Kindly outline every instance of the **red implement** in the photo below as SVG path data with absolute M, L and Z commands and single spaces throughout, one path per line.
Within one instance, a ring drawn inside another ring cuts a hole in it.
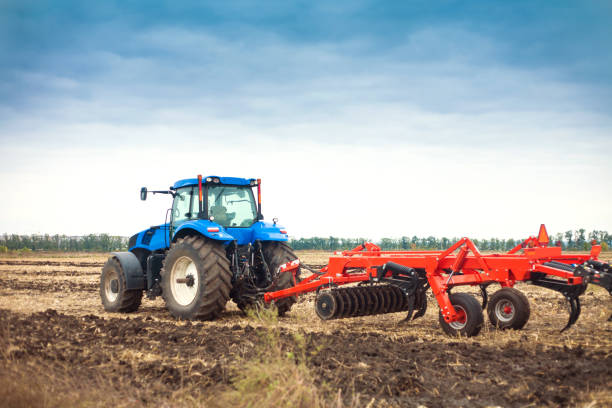
M 270 302 L 287 297 L 317 291 L 316 312 L 323 319 L 393 312 L 407 310 L 409 320 L 415 310 L 414 318 L 423 316 L 427 304 L 425 292 L 430 286 L 440 308 L 440 323 L 448 334 L 476 335 L 482 325 L 482 308 L 487 305 L 487 285 L 499 283 L 502 289 L 493 295 L 488 310 L 491 321 L 500 328 L 522 328 L 529 316 L 529 304 L 522 293 L 512 288 L 518 281 L 527 282 L 561 292 L 570 303 L 570 318 L 564 330 L 568 328 L 577 320 L 580 313 L 580 297 L 589 282 L 604 286 L 612 293 L 612 271 L 609 265 L 596 260 L 602 248 L 594 244 L 589 254 L 562 254 L 562 247 L 548 247 L 549 237 L 543 224 L 537 237 L 530 237 L 505 254 L 482 254 L 470 239 L 463 238 L 444 251 L 382 251 L 373 243 L 365 243 L 351 250 L 337 252 L 329 258 L 329 264 L 287 289 L 265 293 L 264 300 Z M 483 296 L 483 307 L 470 295 L 464 293 L 450 294 L 453 287 L 466 285 L 479 286 Z M 298 260 L 281 266 L 279 273 L 293 273 L 296 277 L 301 266 Z

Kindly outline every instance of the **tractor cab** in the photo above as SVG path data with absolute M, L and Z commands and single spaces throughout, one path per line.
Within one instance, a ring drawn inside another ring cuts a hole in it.
M 174 187 L 174 197 L 171 222 L 174 227 L 188 220 L 205 219 L 212 221 L 223 227 L 249 227 L 258 221 L 258 208 L 253 191 L 256 181 L 240 179 L 248 182 L 248 184 L 243 182 L 239 184 L 226 184 L 221 182 L 221 178 L 208 177 L 202 187 L 202 198 L 200 202 L 200 184 L 191 185 L 190 180 L 182 180 L 176 183 Z M 236 183 L 235 179 L 229 181 Z

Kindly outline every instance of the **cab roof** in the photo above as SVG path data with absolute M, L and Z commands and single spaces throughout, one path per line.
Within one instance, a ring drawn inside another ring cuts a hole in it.
M 207 178 L 208 179 L 216 178 L 220 180 L 219 184 L 236 185 L 250 185 L 252 181 L 256 181 L 256 179 L 250 179 L 231 177 L 208 176 L 202 178 L 202 182 L 206 183 Z M 189 179 L 183 179 L 176 182 L 174 184 L 172 187 L 173 189 L 177 189 L 182 187 L 194 185 L 198 185 L 198 178 L 191 178 Z

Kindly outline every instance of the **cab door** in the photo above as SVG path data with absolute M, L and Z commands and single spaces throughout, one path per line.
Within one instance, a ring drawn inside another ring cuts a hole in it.
M 198 204 L 199 206 L 197 191 L 194 186 L 190 186 L 177 189 L 174 199 L 171 214 L 170 233 L 170 237 L 173 237 L 175 231 L 183 222 L 193 219 L 197 219 L 198 213 Z

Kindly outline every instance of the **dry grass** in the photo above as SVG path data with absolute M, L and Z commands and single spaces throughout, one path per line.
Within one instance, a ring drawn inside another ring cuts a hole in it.
M 232 386 L 210 401 L 212 406 L 221 407 L 229 406 L 242 408 L 259 407 L 322 407 L 326 405 L 323 392 L 316 386 L 311 373 L 306 364 L 307 354 L 304 338 L 297 333 L 294 334 L 295 346 L 291 351 L 283 348 L 280 339 L 280 330 L 275 309 L 254 309 L 248 312 L 248 317 L 267 328 L 261 335 L 261 343 L 257 349 L 257 355 L 253 358 L 239 362 L 240 368 L 233 378 Z

